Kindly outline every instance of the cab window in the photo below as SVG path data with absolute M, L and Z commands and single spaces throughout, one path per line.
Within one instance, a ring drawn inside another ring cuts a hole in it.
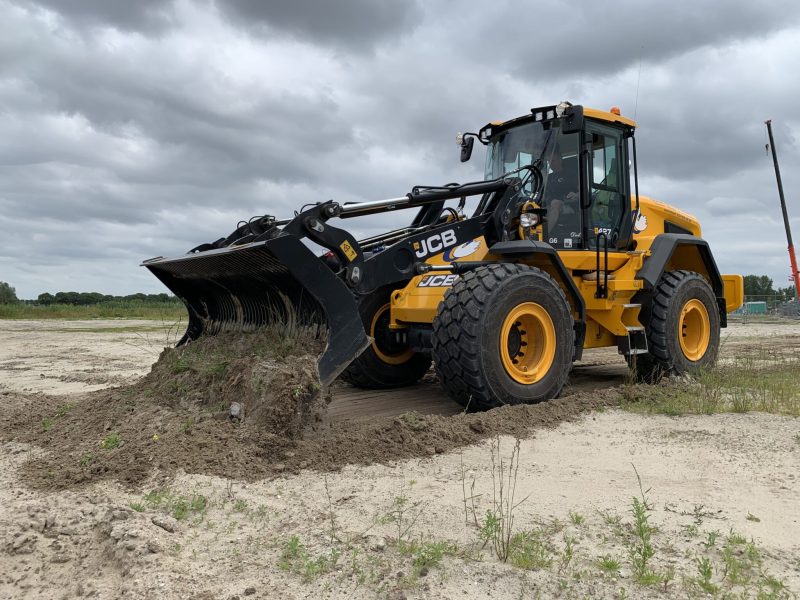
M 588 213 L 589 246 L 595 248 L 599 234 L 606 234 L 609 248 L 613 248 L 618 237 L 625 206 L 624 188 L 621 176 L 622 160 L 621 132 L 609 128 L 597 126 L 591 129 L 591 177 L 590 188 L 591 202 Z

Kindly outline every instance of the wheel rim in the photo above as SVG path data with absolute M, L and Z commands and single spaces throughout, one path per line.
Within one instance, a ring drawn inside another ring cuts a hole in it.
M 405 363 L 413 357 L 414 351 L 407 347 L 400 346 L 392 338 L 389 327 L 390 315 L 390 305 L 388 302 L 376 312 L 372 319 L 369 333 L 373 340 L 371 347 L 380 360 L 388 364 L 396 365 Z
M 538 382 L 547 374 L 555 358 L 556 342 L 556 334 L 552 319 L 548 313 L 541 305 L 531 302 L 526 302 L 516 306 L 505 319 L 500 332 L 500 349 L 503 366 L 510 377 L 518 383 L 528 385 Z
M 708 313 L 704 304 L 699 299 L 690 299 L 681 310 L 678 327 L 679 338 L 682 351 L 687 358 L 692 361 L 699 361 L 705 354 L 710 344 L 710 323 Z

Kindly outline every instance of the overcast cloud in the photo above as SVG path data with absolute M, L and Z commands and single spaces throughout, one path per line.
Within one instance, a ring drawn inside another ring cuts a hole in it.
M 563 100 L 606 109 L 614 104 L 638 121 L 640 190 L 698 216 L 723 272 L 769 274 L 779 286 L 789 285 L 786 244 L 763 120 L 772 118 L 795 236 L 800 238 L 800 150 L 797 145 L 800 47 L 800 4 L 788 1 L 673 2 L 668 5 L 629 0 L 598 3 L 429 0 L 425 2 L 201 0 L 110 2 L 103 0 L 0 0 L 0 237 L 0 279 L 16 287 L 19 297 L 69 290 L 120 294 L 163 291 L 162 285 L 138 264 L 151 256 L 181 254 L 193 246 L 228 234 L 239 220 L 265 213 L 287 215 L 304 203 L 334 198 L 342 202 L 400 196 L 416 184 L 437 184 L 481 178 L 482 156 L 460 164 L 454 134 Z M 367 233 L 387 222 L 385 217 L 355 232 Z

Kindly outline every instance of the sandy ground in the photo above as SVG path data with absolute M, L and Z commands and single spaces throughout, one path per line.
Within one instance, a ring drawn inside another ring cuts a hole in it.
M 731 589 L 749 598 L 766 591 L 783 598 L 800 591 L 800 422 L 797 418 L 758 414 L 669 418 L 608 411 L 594 412 L 522 441 L 516 487 L 515 530 L 535 532 L 543 564 L 528 570 L 500 562 L 481 542 L 475 525 L 492 505 L 492 447 L 490 442 L 433 457 L 365 467 L 349 467 L 324 476 L 309 470 L 294 475 L 250 483 L 185 473 L 153 496 L 154 483 L 132 491 L 110 482 L 59 492 L 32 491 L 20 483 L 19 467 L 40 451 L 16 442 L 3 443 L 0 453 L 0 598 L 367 598 L 704 597 L 697 584 L 699 560 L 708 558 L 714 586 L 732 581 L 731 565 L 749 563 L 747 581 Z M 0 321 L 0 392 L 71 394 L 132 381 L 144 373 L 174 333 L 158 323 L 125 321 L 45 322 Z M 643 588 L 633 582 L 629 554 L 633 544 L 631 498 L 640 495 L 637 471 L 651 507 L 653 570 L 673 574 L 667 583 Z M 751 324 L 731 326 L 724 334 L 723 358 L 745 346 L 798 341 L 800 325 Z M 590 353 L 576 371 L 572 386 L 616 384 L 624 377 L 624 363 L 610 351 Z M 434 410 L 435 385 L 419 393 L 396 397 L 392 406 L 373 402 L 370 410 L 406 410 L 415 400 Z M 366 399 L 342 389 L 338 419 L 364 413 Z M 420 560 L 437 544 L 450 548 L 440 562 Z M 598 565 L 603 556 L 620 560 L 620 570 L 603 571 Z M 507 462 L 515 440 L 501 437 L 499 455 Z M 769 587 L 769 576 L 788 588 Z M 453 408 L 440 398 L 443 415 Z

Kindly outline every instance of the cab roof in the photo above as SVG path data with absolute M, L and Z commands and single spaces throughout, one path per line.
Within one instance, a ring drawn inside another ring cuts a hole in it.
M 517 117 L 504 121 L 493 121 L 486 125 L 482 130 L 488 127 L 501 128 L 505 129 L 506 127 L 519 122 L 531 120 L 547 120 L 555 118 L 556 114 L 555 110 L 557 106 L 546 106 L 542 107 L 532 108 L 530 114 Z M 613 107 L 608 111 L 601 110 L 587 107 L 583 107 L 583 111 L 584 117 L 613 123 L 618 123 L 633 128 L 637 126 L 635 121 L 629 118 L 616 113 L 620 110 Z

